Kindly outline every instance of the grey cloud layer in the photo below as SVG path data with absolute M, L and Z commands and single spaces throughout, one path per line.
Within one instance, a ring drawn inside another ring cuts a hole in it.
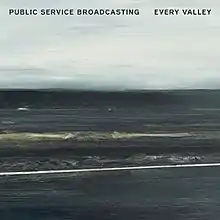
M 95 88 L 132 89 L 137 88 L 141 89 L 176 88 L 220 88 L 220 73 L 220 65 L 219 61 L 220 55 L 220 4 L 218 0 L 183 1 L 177 0 L 111 0 L 107 1 L 95 0 L 91 1 L 85 0 L 78 0 L 74 1 L 68 0 L 63 1 L 23 0 L 0 0 L 0 23 L 1 27 L 0 44 L 0 87 L 18 87 L 35 88 L 42 87 Z M 140 8 L 141 15 L 134 17 L 99 17 L 95 16 L 89 17 L 10 17 L 7 13 L 9 8 L 23 8 L 21 7 L 36 8 L 128 8 Z M 212 15 L 208 17 L 168 17 L 156 16 L 152 14 L 154 8 L 161 8 L 161 7 L 194 8 L 212 8 Z

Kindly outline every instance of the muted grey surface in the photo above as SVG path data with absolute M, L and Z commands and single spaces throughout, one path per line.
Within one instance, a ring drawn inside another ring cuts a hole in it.
M 176 106 L 156 108 L 139 107 L 117 108 L 110 113 L 106 107 L 66 109 L 32 109 L 26 112 L 21 112 L 11 109 L 5 109 L 0 111 L 0 125 L 1 133 L 18 133 L 22 136 L 24 132 L 39 133 L 52 132 L 78 132 L 82 136 L 82 140 L 78 141 L 74 140 L 48 141 L 40 140 L 33 143 L 26 141 L 13 140 L 9 141 L 0 140 L 0 171 L 34 170 L 45 169 L 71 169 L 76 168 L 99 167 L 125 166 L 170 164 L 185 163 L 203 163 L 216 162 L 220 161 L 219 141 L 220 117 L 220 110 L 211 108 L 176 108 Z M 163 134 L 184 133 L 189 134 L 192 136 L 174 137 L 147 137 L 122 139 L 116 140 L 109 138 L 93 140 L 89 141 L 83 138 L 86 132 L 102 132 L 106 134 L 114 132 L 121 132 L 147 134 L 149 133 L 158 134 Z
M 123 172 L 90 173 L 75 175 L 50 175 L 26 177 L 0 177 L 0 199 L 1 219 L 106 219 L 150 219 L 154 220 L 169 219 L 202 219 L 206 220 L 219 218 L 220 211 L 219 168 L 188 168 L 184 169 L 150 170 L 141 171 Z
M 147 133 L 160 133 L 193 132 L 195 136 L 187 138 L 144 138 L 119 141 L 115 140 L 80 142 L 71 141 L 63 142 L 41 142 L 33 144 L 0 141 L 0 172 L 9 171 L 63 169 L 148 165 L 194 163 L 211 163 L 220 161 L 219 142 L 219 127 L 220 113 L 219 109 L 178 109 L 174 107 L 166 109 L 158 108 L 152 109 L 136 107 L 131 108 L 120 108 L 110 113 L 107 108 L 87 108 L 63 110 L 47 109 L 32 109 L 27 112 L 19 112 L 15 110 L 0 110 L 1 132 L 28 132 L 87 131 L 99 131 L 108 132 L 119 131 Z M 219 167 L 215 168 L 198 168 L 155 170 L 97 173 L 44 175 L 40 176 L 0 177 L 0 215 L 1 219 L 106 219 L 151 219 L 155 220 L 166 219 L 182 220 L 189 219 L 218 219 L 220 213 L 219 174 Z

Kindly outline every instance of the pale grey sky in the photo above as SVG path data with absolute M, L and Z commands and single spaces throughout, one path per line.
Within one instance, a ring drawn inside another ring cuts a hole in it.
M 0 40 L 0 88 L 37 88 L 58 87 L 96 89 L 155 89 L 200 88 L 220 88 L 220 0 L 105 0 L 18 0 L 0 0 L 0 25 L 1 29 Z M 46 17 L 36 16 L 8 16 L 8 8 L 118 8 L 140 8 L 140 16 L 110 16 L 106 17 L 98 16 L 55 16 Z M 211 8 L 211 16 L 153 16 L 153 8 Z

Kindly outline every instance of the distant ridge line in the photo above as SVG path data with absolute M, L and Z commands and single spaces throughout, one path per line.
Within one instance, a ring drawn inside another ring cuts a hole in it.
M 0 88 L 0 92 L 7 92 L 20 91 L 35 92 L 33 91 L 40 92 L 82 92 L 86 92 L 97 93 L 95 92 L 102 93 L 139 93 L 160 92 L 186 92 L 186 93 L 190 92 L 215 91 L 220 91 L 220 87 L 219 89 L 120 89 L 79 89 L 61 88 L 18 88 Z
M 5 89 L 0 91 L 0 108 L 18 108 L 26 106 L 31 108 L 44 107 L 59 107 L 82 106 L 100 106 L 115 107 L 119 106 L 123 107 L 128 106 L 134 107 L 141 106 L 162 106 L 175 105 L 187 107 L 188 106 L 204 107 L 205 105 L 211 108 L 216 108 L 220 107 L 219 98 L 220 100 L 220 90 L 136 90 L 114 91 L 79 90 L 59 89 L 12 89 L 14 90 Z

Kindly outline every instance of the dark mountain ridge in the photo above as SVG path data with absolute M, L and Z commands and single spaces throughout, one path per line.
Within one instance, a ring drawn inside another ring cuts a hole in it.
M 184 106 L 192 105 L 204 107 L 207 106 L 215 108 L 220 106 L 220 90 L 145 90 L 111 91 L 88 91 L 57 89 L 42 89 L 38 90 L 22 89 L 13 89 L 9 90 L 0 90 L 0 108 L 15 108 L 25 106 L 33 107 L 34 108 L 55 107 L 94 106 L 137 106 L 162 105 L 186 105 Z

